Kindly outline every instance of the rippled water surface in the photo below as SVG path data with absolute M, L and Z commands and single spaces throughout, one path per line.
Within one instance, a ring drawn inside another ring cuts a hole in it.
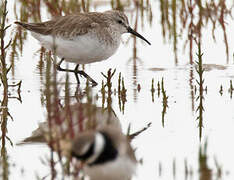
M 84 70 L 99 84 L 95 87 L 86 86 L 86 80 L 80 77 L 81 85 L 77 91 L 76 79 L 73 74 L 69 74 L 69 84 L 66 80 L 66 72 L 57 72 L 57 80 L 53 88 L 57 89 L 58 93 L 48 94 L 47 78 L 52 79 L 54 72 L 48 73 L 49 52 L 43 50 L 38 42 L 29 33 L 13 24 L 14 20 L 19 20 L 31 22 L 44 21 L 59 13 L 68 14 L 84 10 L 84 6 L 76 5 L 84 3 L 87 11 L 103 11 L 111 9 L 110 1 L 90 1 L 89 8 L 87 2 L 74 1 L 75 5 L 68 7 L 69 1 L 63 1 L 68 6 L 50 7 L 50 1 L 19 1 L 8 1 L 7 7 L 8 11 L 6 25 L 12 24 L 5 34 L 5 45 L 12 38 L 12 45 L 6 49 L 7 53 L 6 59 L 8 67 L 13 61 L 12 68 L 7 75 L 8 79 L 0 86 L 1 94 L 1 129 L 2 133 L 0 173 L 3 179 L 62 179 L 61 164 L 57 163 L 53 164 L 51 159 L 59 161 L 56 153 L 52 153 L 48 144 L 16 145 L 35 130 L 40 122 L 46 122 L 54 102 L 49 106 L 47 100 L 56 97 L 61 106 L 71 105 L 78 102 L 95 104 L 99 107 L 111 108 L 119 119 L 123 131 L 126 135 L 130 126 L 130 134 L 147 128 L 134 138 L 131 143 L 135 150 L 136 157 L 139 161 L 135 180 L 150 179 L 168 180 L 175 179 L 181 180 L 194 179 L 206 180 L 217 179 L 230 180 L 234 179 L 233 157 L 234 147 L 232 138 L 234 137 L 234 106 L 232 81 L 234 77 L 233 55 L 233 29 L 234 24 L 230 16 L 232 3 L 223 1 L 206 1 L 210 10 L 202 0 L 200 5 L 189 0 L 185 1 L 126 1 L 121 1 L 123 5 L 118 4 L 120 1 L 112 1 L 113 8 L 124 8 L 126 14 L 129 18 L 131 26 L 151 42 L 151 46 L 139 39 L 135 39 L 128 34 L 123 34 L 122 43 L 117 52 L 106 61 L 85 65 Z M 196 62 L 199 62 L 198 42 L 201 42 L 202 63 L 200 63 L 200 69 Z M 15 84 L 21 82 L 21 86 L 8 86 L 8 92 L 4 94 L 5 87 L 4 83 Z M 115 72 L 109 83 L 102 73 L 107 76 L 111 67 L 111 72 Z M 52 173 L 52 166 L 57 173 L 55 177 Z M 9 101 L 4 104 L 7 95 Z M 227 9 L 222 9 L 225 3 Z M 71 63 L 68 67 L 74 67 Z M 4 115 L 6 108 L 8 113 Z M 71 178 L 66 176 L 65 180 Z M 199 27 L 201 18 L 202 22 Z

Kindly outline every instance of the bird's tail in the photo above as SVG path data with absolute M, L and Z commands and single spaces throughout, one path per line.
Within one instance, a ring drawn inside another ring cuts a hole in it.
M 51 28 L 48 28 L 44 25 L 46 24 L 40 23 L 25 23 L 16 21 L 15 24 L 16 24 L 30 31 L 41 34 L 46 35 L 50 34 L 51 32 Z
M 19 25 L 24 28 L 28 30 L 31 30 L 31 25 L 27 24 L 28 23 L 24 23 L 17 21 L 16 20 L 15 24 Z

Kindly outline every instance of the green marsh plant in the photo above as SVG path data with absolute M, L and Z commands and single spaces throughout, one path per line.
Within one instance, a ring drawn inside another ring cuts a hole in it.
M 198 79 L 196 79 L 196 80 L 198 87 L 198 95 L 196 99 L 197 102 L 198 100 L 198 105 L 196 111 L 197 113 L 198 111 L 198 115 L 196 119 L 196 120 L 200 121 L 198 122 L 199 132 L 199 137 L 200 141 L 202 137 L 203 119 L 203 115 L 204 109 L 203 103 L 204 105 L 204 79 L 203 75 L 204 71 L 202 60 L 203 53 L 202 55 L 201 50 L 201 45 L 199 41 L 198 46 L 198 54 L 197 52 L 198 61 L 196 62 L 197 66 L 196 67 L 196 71 L 198 75 Z
M 7 54 L 10 46 L 13 40 L 8 40 L 10 41 L 6 42 L 6 35 L 10 26 L 11 25 L 6 25 L 7 21 L 7 13 L 8 15 L 7 6 L 7 0 L 3 0 L 5 1 L 1 1 L 0 8 L 0 15 L 1 13 L 0 22 L 0 73 L 1 85 L 3 89 L 2 91 L 2 95 L 0 111 L 0 115 L 1 135 L 0 139 L 1 141 L 1 157 L 0 162 L 1 172 L 0 177 L 4 180 L 8 180 L 10 171 L 9 169 L 10 165 L 9 162 L 9 158 L 6 147 L 6 143 L 9 142 L 12 147 L 13 143 L 10 138 L 7 134 L 8 130 L 7 129 L 8 119 L 14 120 L 10 113 L 9 111 L 8 104 L 10 96 L 9 90 L 9 86 L 18 86 L 18 93 L 20 93 L 21 82 L 17 83 L 18 84 L 10 85 L 9 82 L 9 72 L 12 71 L 12 64 L 11 62 L 9 66 L 8 64 L 8 56 Z M 19 100 L 21 100 L 20 97 Z
M 3 1 L 1 1 L 0 8 L 0 15 L 1 13 L 0 22 L 0 54 L 0 73 L 1 85 L 3 89 L 2 92 L 2 97 L 0 110 L 1 116 L 0 114 L 1 136 L 1 157 L 0 162 L 1 172 L 0 177 L 4 180 L 8 180 L 10 171 L 9 169 L 10 165 L 8 161 L 9 160 L 9 156 L 8 156 L 6 147 L 6 143 L 9 142 L 12 147 L 13 143 L 10 138 L 7 134 L 7 127 L 8 121 L 9 119 L 13 120 L 13 118 L 10 113 L 9 111 L 8 104 L 10 96 L 9 89 L 10 85 L 11 86 L 13 87 L 18 86 L 18 93 L 20 94 L 21 81 L 20 83 L 14 84 L 13 85 L 9 84 L 9 72 L 12 71 L 12 63 L 8 64 L 8 56 L 7 54 L 9 50 L 10 45 L 12 44 L 12 39 L 7 42 L 6 41 L 6 35 L 10 26 L 11 25 L 6 25 L 7 21 L 7 13 L 8 15 L 7 6 L 7 0 Z M 20 98 L 17 99 L 21 100 Z

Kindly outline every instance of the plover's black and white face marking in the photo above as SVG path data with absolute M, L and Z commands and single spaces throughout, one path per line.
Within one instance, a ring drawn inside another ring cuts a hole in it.
M 133 149 L 132 149 L 126 136 L 122 134 L 121 130 L 112 126 L 106 126 L 96 131 L 91 131 L 80 133 L 77 138 L 73 142 L 72 149 L 72 156 L 81 161 L 84 162 L 84 173 L 90 177 L 90 180 L 128 180 L 134 174 L 136 165 L 136 161 Z
M 111 139 L 107 134 L 103 132 L 100 132 L 95 135 L 95 147 L 94 156 L 89 159 L 88 161 L 90 166 L 95 165 L 96 165 L 108 162 L 113 160 L 117 157 L 118 153 L 118 151 L 116 147 L 114 147 L 114 145 Z
M 77 159 L 85 162 L 90 166 L 92 166 L 102 164 L 113 160 L 117 157 L 118 153 L 118 151 L 116 147 L 114 147 L 114 145 L 110 137 L 104 132 L 97 132 L 93 135 L 86 136 L 82 136 L 76 139 L 73 144 L 72 151 L 72 156 L 76 157 Z M 91 140 L 91 142 L 87 141 L 85 144 L 84 139 L 89 140 Z

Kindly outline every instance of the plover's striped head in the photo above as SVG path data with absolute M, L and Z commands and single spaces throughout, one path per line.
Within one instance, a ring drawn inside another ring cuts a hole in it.
M 73 141 L 72 150 L 72 156 L 84 162 L 89 166 L 98 165 L 104 163 L 106 163 L 113 160 L 117 157 L 118 153 L 117 147 L 115 147 L 109 135 L 104 132 L 100 131 L 92 132 L 93 131 L 90 131 L 82 133 Z
M 133 149 L 132 149 L 126 136 L 122 134 L 122 132 L 114 127 L 106 126 L 96 131 L 92 131 L 81 133 L 74 141 L 71 149 L 72 153 L 72 156 L 83 162 L 84 168 L 84 173 L 90 177 L 90 180 L 110 180 L 108 179 L 117 180 L 126 180 L 130 178 L 134 174 L 136 165 L 136 161 Z

